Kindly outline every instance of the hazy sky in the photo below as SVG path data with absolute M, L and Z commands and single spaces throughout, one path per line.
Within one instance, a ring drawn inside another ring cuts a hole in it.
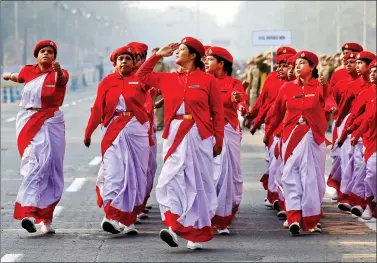
M 201 11 L 206 12 L 214 16 L 219 26 L 222 26 L 233 22 L 238 7 L 241 1 L 141 1 L 138 4 L 139 7 L 144 8 L 164 10 L 172 6 L 178 7 L 181 6 L 187 7 L 196 10 L 198 2 L 200 2 L 199 7 Z

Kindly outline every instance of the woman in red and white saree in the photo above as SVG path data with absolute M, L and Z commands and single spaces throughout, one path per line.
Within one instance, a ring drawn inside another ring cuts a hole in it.
M 317 76 L 318 57 L 314 53 L 307 51 L 302 51 L 297 53 L 296 58 L 296 68 L 297 78 L 294 82 L 289 82 L 283 85 L 275 102 L 273 118 L 270 125 L 270 129 L 265 132 L 265 141 L 271 134 L 283 119 L 282 146 L 282 155 L 284 164 L 283 173 L 281 180 L 285 198 L 287 219 L 289 224 L 289 229 L 292 235 L 296 235 L 300 233 L 301 226 L 304 231 L 316 232 L 320 232 L 319 223 L 322 214 L 321 210 L 321 206 L 325 192 L 325 161 L 326 155 L 325 146 L 325 133 L 327 125 L 325 113 L 325 102 L 329 94 L 327 87 L 322 77 L 320 82 L 314 78 Z
M 147 85 L 155 87 L 160 89 L 164 98 L 165 112 L 165 124 L 163 150 L 164 164 L 161 171 L 156 188 L 156 198 L 159 203 L 163 222 L 170 229 L 163 229 L 160 233 L 160 238 L 173 247 L 178 247 L 177 234 L 188 241 L 187 248 L 196 249 L 203 247 L 199 242 L 205 242 L 211 240 L 214 234 L 211 222 L 217 207 L 217 199 L 215 187 L 213 180 L 213 158 L 221 153 L 224 133 L 224 116 L 220 93 L 216 86 L 216 78 L 202 71 L 203 65 L 201 59 L 205 52 L 201 42 L 191 37 L 182 38 L 181 44 L 174 43 L 162 48 L 149 58 L 140 68 L 136 74 L 140 81 Z M 161 57 L 171 56 L 177 48 L 176 62 L 182 69 L 178 72 L 170 73 L 152 72 L 154 67 Z M 214 146 L 213 137 L 216 141 Z
M 240 161 L 240 157 L 242 134 L 238 118 L 238 109 L 244 116 L 247 108 L 246 101 L 246 95 L 240 81 L 231 77 L 233 60 L 232 56 L 225 48 L 213 46 L 207 49 L 205 67 L 206 72 L 215 76 L 217 81 L 217 86 L 220 91 L 224 109 L 224 134 L 223 149 L 220 155 L 214 159 L 214 178 L 218 199 L 218 205 L 215 216 L 212 220 L 212 224 L 217 230 L 219 234 L 229 234 L 229 226 L 233 220 L 241 202 L 243 186 L 243 182 Z
M 18 150 L 22 159 L 20 170 L 23 180 L 16 199 L 14 214 L 15 219 L 22 220 L 21 224 L 24 229 L 31 233 L 36 232 L 35 223 L 42 223 L 41 233 L 56 233 L 51 225 L 55 208 L 61 198 L 64 186 L 63 169 L 63 163 L 65 151 L 65 126 L 64 115 L 59 109 L 63 102 L 69 77 L 68 71 L 62 69 L 56 60 L 57 50 L 57 44 L 50 40 L 44 40 L 37 43 L 34 49 L 34 56 L 37 60 L 37 65 L 27 65 L 18 73 L 4 73 L 2 78 L 20 83 L 25 83 L 22 93 L 19 111 L 16 118 L 16 126 Z
M 144 108 L 144 104 L 146 97 L 146 88 L 133 76 L 134 60 L 134 49 L 129 46 L 124 46 L 113 52 L 110 59 L 114 64 L 116 72 L 106 76 L 99 85 L 95 102 L 93 106 L 85 133 L 84 144 L 89 147 L 92 133 L 102 122 L 102 136 L 101 149 L 103 160 L 103 170 L 97 181 L 97 203 L 99 207 L 104 207 L 105 215 L 101 225 L 103 230 L 115 234 L 120 233 L 123 228 L 125 233 L 131 236 L 138 233 L 134 225 L 138 215 L 143 209 L 143 204 L 145 197 L 147 181 L 146 177 L 149 157 L 149 149 L 150 145 L 148 132 L 149 128 L 148 116 Z

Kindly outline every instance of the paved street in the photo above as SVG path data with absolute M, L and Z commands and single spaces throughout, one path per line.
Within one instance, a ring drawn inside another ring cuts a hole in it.
M 52 235 L 30 234 L 20 227 L 20 222 L 12 218 L 13 206 L 21 180 L 19 173 L 20 158 L 17 151 L 14 119 L 17 111 L 17 104 L 2 104 L 1 109 L 1 261 L 44 262 L 95 262 L 122 262 L 126 261 L 141 262 L 161 262 L 174 261 L 197 262 L 201 261 L 248 262 L 254 261 L 269 262 L 315 261 L 320 262 L 342 262 L 376 261 L 376 241 L 375 220 L 368 225 L 336 208 L 336 203 L 326 197 L 323 207 L 324 216 L 322 222 L 323 234 L 306 234 L 292 238 L 287 230 L 282 227 L 283 221 L 278 220 L 275 210 L 264 206 L 265 192 L 258 181 L 265 168 L 262 135 L 258 132 L 254 137 L 244 131 L 241 159 L 244 181 L 244 194 L 240 209 L 230 229 L 231 236 L 217 236 L 211 241 L 205 244 L 204 250 L 200 251 L 187 250 L 185 240 L 179 239 L 179 248 L 171 248 L 159 239 L 158 234 L 163 225 L 153 193 L 151 201 L 153 208 L 149 214 L 150 218 L 137 225 L 140 235 L 133 237 L 122 235 L 112 235 L 103 231 L 99 226 L 104 212 L 96 206 L 95 183 L 100 161 L 100 134 L 98 129 L 93 135 L 91 148 L 86 148 L 82 142 L 85 128 L 95 93 L 95 86 L 75 93 L 68 91 L 62 111 L 65 113 L 67 142 L 64 168 L 65 176 L 65 191 L 56 211 L 54 223 L 57 233 Z M 158 146 L 161 153 L 161 133 L 158 133 Z M 159 154 L 158 174 L 162 165 L 161 155 Z M 328 154 L 326 171 L 329 171 L 330 158 Z

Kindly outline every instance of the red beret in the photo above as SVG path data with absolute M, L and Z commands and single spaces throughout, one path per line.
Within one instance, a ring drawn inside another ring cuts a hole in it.
M 377 67 L 377 61 L 375 60 L 373 60 L 369 65 L 369 69 L 370 71 L 373 67 Z
M 278 65 L 279 64 L 283 62 L 288 63 L 288 60 L 292 57 L 294 57 L 294 54 L 281 54 L 283 55 L 279 55 L 276 57 L 276 61 Z
M 229 51 L 228 51 L 224 48 L 215 46 L 211 46 L 207 51 L 207 55 L 215 55 L 220 57 L 230 62 L 231 63 L 233 63 L 233 57 L 230 53 Z
M 194 38 L 190 37 L 186 37 L 181 40 L 181 44 L 183 44 L 187 45 L 191 47 L 196 51 L 199 53 L 200 57 L 203 57 L 205 54 L 205 49 L 202 43 L 198 40 Z
M 119 55 L 127 53 L 132 55 L 132 57 L 135 53 L 135 49 L 128 45 L 126 46 L 124 46 L 117 49 L 113 52 L 112 53 L 110 57 L 110 61 L 113 62 L 115 62 L 116 59 Z
M 279 48 L 278 48 L 276 52 L 277 56 L 284 54 L 295 54 L 297 53 L 295 49 L 291 47 L 287 46 L 283 46 Z
M 343 61 L 349 60 L 347 59 L 352 58 L 356 59 L 356 56 L 359 54 L 356 52 L 351 52 L 347 53 L 345 56 L 344 54 Z
M 287 64 L 291 64 L 294 65 L 295 64 L 296 56 L 297 55 L 293 55 L 287 59 Z
M 371 61 L 372 61 L 376 59 L 376 55 L 368 51 L 361 51 L 363 52 L 359 52 L 356 57 L 356 59 L 360 60 L 367 59 Z
M 54 49 L 55 53 L 55 58 L 57 55 L 57 47 L 56 43 L 51 40 L 41 40 L 43 41 L 39 41 L 36 45 L 34 49 L 34 57 L 37 58 L 38 56 L 39 50 L 43 48 L 43 47 L 50 46 Z
M 347 49 L 351 50 L 355 52 L 359 52 L 363 51 L 363 50 L 362 46 L 357 43 L 355 43 L 349 42 L 351 43 L 346 43 L 342 46 L 342 50 L 343 52 L 346 48 Z
M 141 52 L 147 52 L 148 50 L 148 46 L 146 44 L 139 42 L 131 42 L 127 44 L 127 46 L 136 47 L 137 47 L 143 51 Z
M 318 64 L 319 60 L 316 54 L 313 53 L 309 51 L 303 50 L 305 51 L 301 51 L 297 53 L 296 58 L 296 59 L 301 58 L 303 58 L 313 63 L 313 64 L 315 68 Z
M 208 52 L 208 49 L 212 46 L 206 45 L 203 46 L 205 50 L 205 55 L 208 55 L 207 50 Z

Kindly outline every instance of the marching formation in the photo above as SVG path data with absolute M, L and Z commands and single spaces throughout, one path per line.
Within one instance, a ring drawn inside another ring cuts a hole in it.
M 267 169 L 260 181 L 267 192 L 266 205 L 278 209 L 278 218 L 285 220 L 283 227 L 288 228 L 292 235 L 299 235 L 301 231 L 321 232 L 322 203 L 326 187 L 325 172 L 326 146 L 331 146 L 332 170 L 326 183 L 337 190 L 335 198 L 339 203 L 339 209 L 348 211 L 367 220 L 376 216 L 376 56 L 355 43 L 347 43 L 342 47 L 345 67 L 334 73 L 329 84 L 318 72 L 318 55 L 306 50 L 297 52 L 291 47 L 281 47 L 276 51 L 278 69 L 267 76 L 262 93 L 250 109 L 245 89 L 249 84 L 232 77 L 233 57 L 227 49 L 216 46 L 206 46 L 193 37 L 185 37 L 178 43 L 172 43 L 156 50 L 147 60 L 148 45 L 138 42 L 132 42 L 113 51 L 109 59 L 115 71 L 104 77 L 98 86 L 96 96 L 84 134 L 84 145 L 90 147 L 92 134 L 100 125 L 102 160 L 95 187 L 98 207 L 105 211 L 101 226 L 104 231 L 115 234 L 137 235 L 136 225 L 152 207 L 148 204 L 157 168 L 157 130 L 155 109 L 164 106 L 163 152 L 163 164 L 155 189 L 164 228 L 158 236 L 171 247 L 178 247 L 178 237 L 186 239 L 188 249 L 199 249 L 217 233 L 226 235 L 241 203 L 243 191 L 243 180 L 240 162 L 241 152 L 242 130 L 238 116 L 246 117 L 246 125 L 253 135 L 264 123 Z M 54 209 L 61 199 L 64 187 L 63 168 L 66 141 L 64 114 L 58 109 L 63 103 L 69 75 L 57 61 L 58 47 L 54 41 L 44 40 L 37 43 L 34 50 L 37 65 L 27 65 L 18 73 L 3 73 L 3 79 L 25 84 L 16 121 L 18 147 L 21 158 L 20 174 L 24 177 L 15 202 L 14 216 L 29 233 L 37 232 L 36 224 L 42 223 L 41 233 L 55 233 L 52 223 Z M 174 54 L 179 70 L 171 73 L 154 71 L 156 64 Z M 334 120 L 332 143 L 325 138 L 328 120 L 331 116 Z M 157 96 L 163 97 L 156 103 Z
M 265 137 L 267 169 L 260 181 L 267 192 L 265 205 L 276 209 L 278 218 L 286 220 L 282 226 L 289 229 L 292 235 L 299 235 L 300 231 L 321 232 L 321 206 L 326 187 L 325 174 L 326 145 L 331 146 L 332 168 L 326 184 L 336 189 L 333 199 L 338 201 L 338 207 L 366 220 L 376 217 L 376 103 L 376 55 L 365 50 L 357 43 L 346 43 L 342 46 L 344 67 L 333 74 L 329 84 L 323 76 L 319 76 L 317 70 L 318 58 L 314 53 L 307 51 L 298 52 L 290 47 L 281 47 L 277 51 L 278 70 L 267 77 L 263 90 L 248 115 L 246 124 L 252 134 L 265 123 Z M 330 116 L 334 119 L 332 142 L 328 141 L 324 136 Z

